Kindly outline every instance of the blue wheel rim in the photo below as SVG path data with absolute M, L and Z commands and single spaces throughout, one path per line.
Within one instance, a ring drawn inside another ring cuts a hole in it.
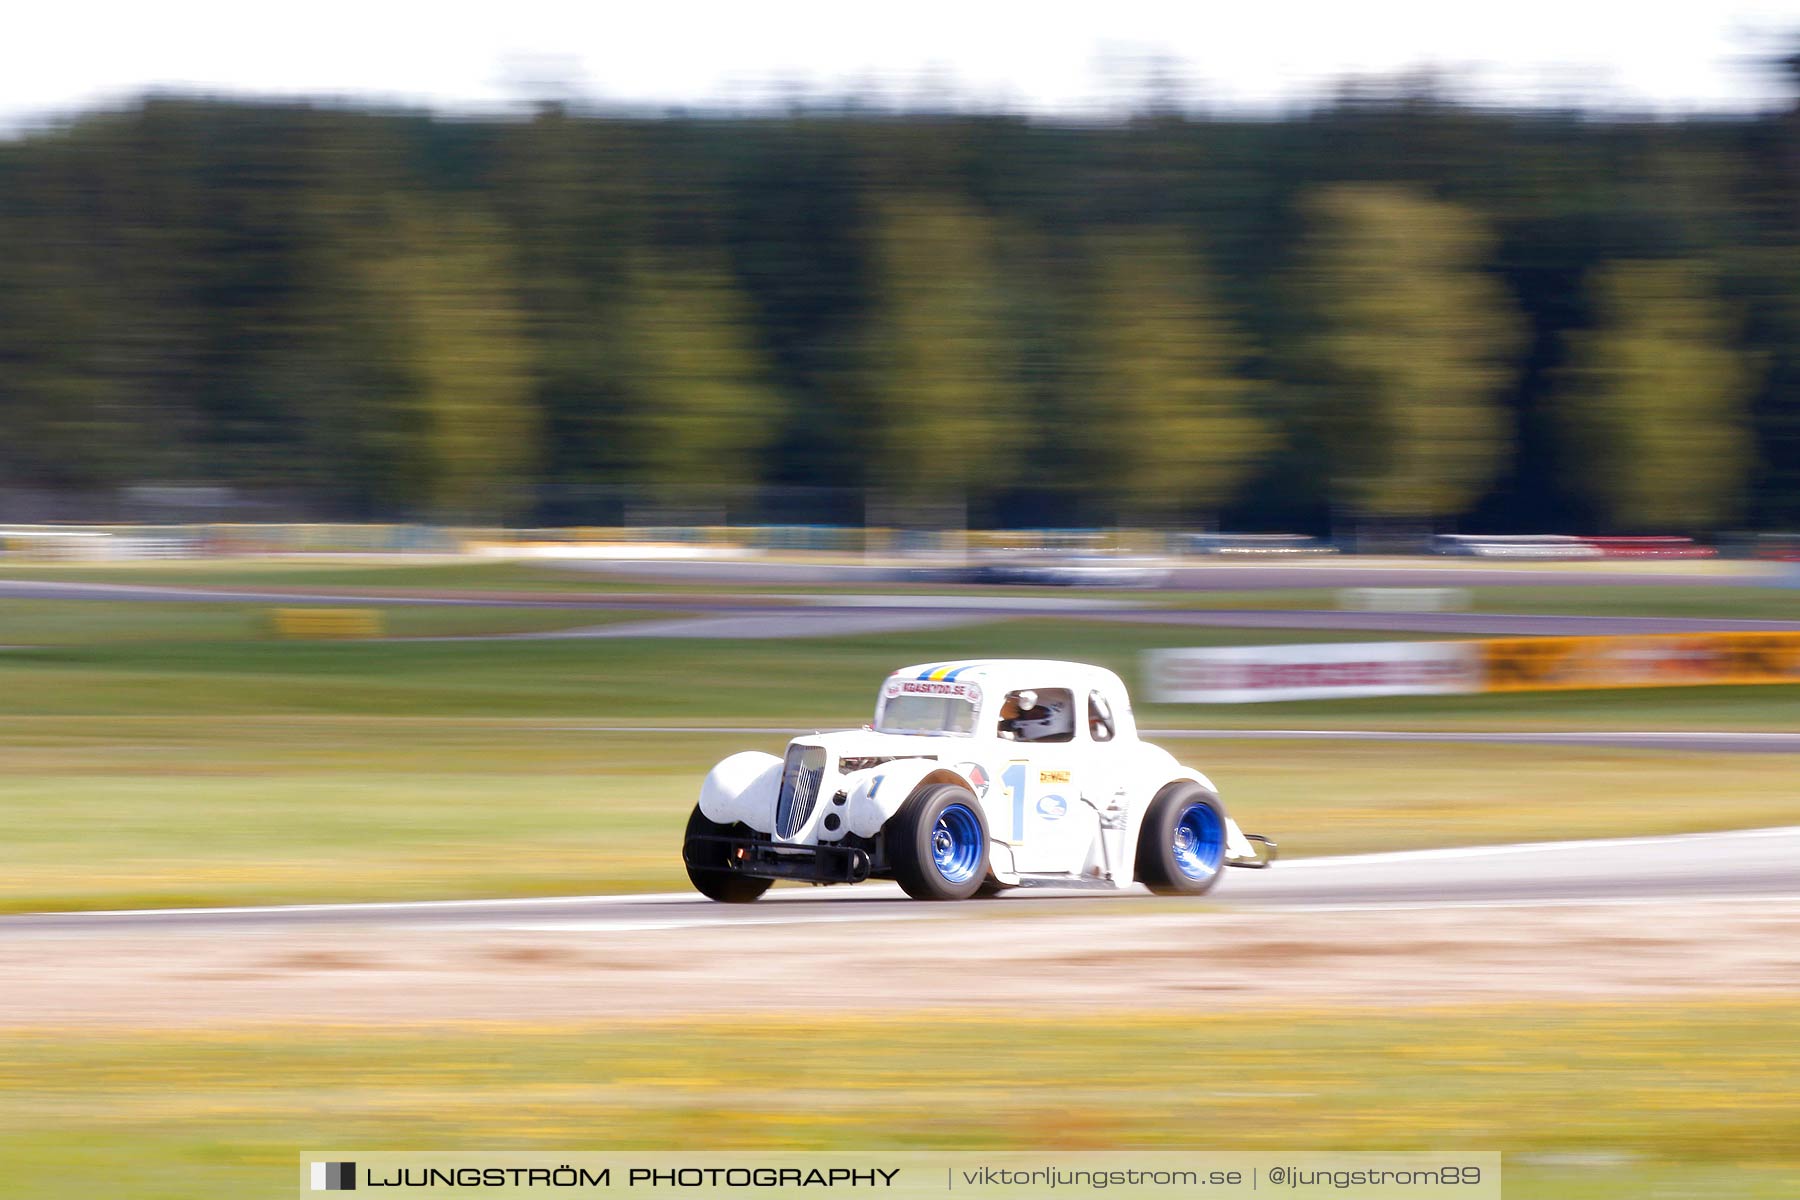
M 968 806 L 959 803 L 947 806 L 940 814 L 932 831 L 931 846 L 934 865 L 941 876 L 950 884 L 963 884 L 973 878 L 981 867 L 984 848 L 979 818 Z
M 1172 834 L 1173 857 L 1179 870 L 1189 879 L 1205 880 L 1217 873 L 1222 863 L 1224 846 L 1224 825 L 1221 816 L 1210 804 L 1196 802 L 1183 809 L 1176 820 Z

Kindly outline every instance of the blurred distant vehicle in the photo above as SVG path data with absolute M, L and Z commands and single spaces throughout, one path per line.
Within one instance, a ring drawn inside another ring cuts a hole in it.
M 1696 543 L 1693 538 L 1674 536 L 1640 536 L 1636 537 L 1593 537 L 1584 539 L 1598 550 L 1603 557 L 1621 558 L 1699 559 L 1717 557 L 1717 549 Z
M 1183 553 L 1237 556 L 1293 556 L 1326 555 L 1338 553 L 1337 547 L 1314 537 L 1298 534 L 1240 534 L 1206 533 L 1182 535 L 1178 544 Z
M 1765 561 L 1800 562 L 1800 534 L 1762 534 L 1756 538 L 1751 551 L 1753 557 Z
M 1603 551 L 1587 539 L 1563 535 L 1470 535 L 1442 534 L 1433 539 L 1432 552 L 1443 555 L 1497 559 L 1553 560 L 1597 559 L 1603 557 Z
M 1211 890 L 1224 866 L 1263 867 L 1273 860 L 1274 843 L 1242 832 L 1226 813 L 1211 782 L 1160 748 L 1140 741 L 1124 684 L 1109 670 L 1068 662 L 1028 660 L 972 660 L 911 666 L 895 672 L 880 687 L 873 726 L 794 738 L 783 759 L 760 751 L 732 754 L 709 772 L 687 827 L 682 854 L 693 885 L 714 901 L 755 901 L 778 878 L 825 884 L 891 877 L 914 898 L 947 900 L 1029 886 L 1125 888 L 1139 881 L 1158 893 L 1197 895 Z
M 31 526 L 0 528 L 0 553 L 17 558 L 61 562 L 108 562 L 199 557 L 204 548 L 199 538 L 179 532 L 151 532 L 129 527 L 114 529 L 87 527 Z
M 1696 559 L 1716 557 L 1717 549 L 1697 543 L 1692 537 L 1668 536 L 1579 537 L 1564 535 L 1451 535 L 1437 535 L 1433 542 L 1433 551 L 1439 554 L 1488 558 L 1536 559 L 1542 560 L 1616 558 Z
M 958 581 L 967 583 L 1030 586 L 1125 588 L 1152 588 L 1165 583 L 1170 570 L 1159 560 L 1102 549 L 1019 549 L 986 552 L 975 562 L 955 574 Z

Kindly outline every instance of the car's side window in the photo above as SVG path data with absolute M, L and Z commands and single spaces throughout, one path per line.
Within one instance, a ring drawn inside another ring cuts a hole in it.
M 1100 691 L 1092 691 L 1088 701 L 1088 721 L 1091 739 L 1097 742 L 1109 742 L 1114 738 L 1116 730 L 1115 722 L 1110 704 Z
M 1073 693 L 1068 689 L 1020 689 L 1007 694 L 1003 702 L 997 732 L 1003 739 L 1034 742 L 1067 742 L 1073 740 L 1075 729 Z

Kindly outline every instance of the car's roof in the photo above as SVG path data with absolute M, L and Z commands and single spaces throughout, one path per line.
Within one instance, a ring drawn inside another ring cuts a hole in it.
M 1104 683 L 1115 686 L 1122 686 L 1114 673 L 1102 667 L 1068 661 L 1039 659 L 968 659 L 918 664 L 896 670 L 889 677 L 977 682 L 1001 686 L 1049 686 L 1059 683 Z

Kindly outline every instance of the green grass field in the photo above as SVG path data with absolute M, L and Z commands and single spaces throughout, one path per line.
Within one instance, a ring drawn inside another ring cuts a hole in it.
M 0 647 L 90 647 L 131 643 L 171 643 L 199 647 L 277 640 L 271 628 L 275 604 L 66 601 L 0 599 Z M 569 629 L 643 619 L 644 613 L 599 609 L 480 606 L 383 605 L 363 610 L 375 613 L 383 637 L 404 638 L 481 636 Z M 357 609 L 354 599 L 329 607 Z
M 242 1028 L 216 1033 L 77 1028 L 0 1031 L 0 1176 L 9 1195 L 157 1200 L 287 1194 L 298 1150 L 329 1145 L 422 1149 L 931 1148 L 1504 1149 L 1509 1199 L 1636 1200 L 1650 1196 L 1791 1200 L 1800 1163 L 1793 1005 L 1712 1003 L 1053 1017 L 1004 1010 L 861 1020 L 831 1013 L 828 999 L 798 1017 L 536 1026 Z M 263 635 L 264 605 L 1 602 L 0 697 L 0 910 L 544 894 L 681 887 L 678 833 L 705 767 L 731 749 L 780 747 L 782 735 L 633 733 L 641 725 L 847 726 L 866 720 L 878 679 L 898 664 L 963 655 L 1059 656 L 1106 663 L 1135 682 L 1141 651 L 1161 646 L 1332 640 L 1348 635 L 1017 620 L 912 634 L 786 641 L 280 642 Z M 1786 824 L 1800 819 L 1800 758 L 1766 754 L 1684 754 L 1570 747 L 1223 740 L 1172 743 L 1216 780 L 1243 823 L 1279 837 L 1287 854 Z M 1793 688 L 1711 688 L 1139 710 L 1149 727 L 1800 729 Z M 402 606 L 383 613 L 399 638 L 505 633 L 624 619 L 604 611 Z M 405 582 L 380 571 L 382 586 L 532 588 L 516 568 L 420 568 Z M 335 576 L 272 571 L 264 583 L 376 582 L 359 567 Z
M 0 714 L 0 907 L 11 909 L 540 894 L 681 887 L 678 832 L 707 767 L 736 748 L 781 749 L 780 734 L 720 736 L 602 732 L 593 727 L 700 726 L 846 727 L 867 719 L 876 683 L 897 664 L 945 657 L 1058 655 L 1113 665 L 1131 681 L 1148 647 L 1312 639 L 1314 632 L 1195 629 L 1031 619 L 881 636 L 783 641 L 644 640 L 292 642 L 265 637 L 260 606 L 0 601 Z M 1800 819 L 1799 760 L 1785 755 L 1673 753 L 1548 746 L 1176 741 L 1179 754 L 1213 776 L 1242 823 L 1278 836 L 1289 855 L 1782 824 Z M 1141 706 L 1144 727 L 1800 729 L 1794 691 L 1778 687 L 1716 687 L 1205 707 Z M 402 606 L 383 612 L 391 634 L 413 636 L 519 631 L 550 622 L 620 620 L 617 612 Z
M 296 1153 L 307 1148 L 626 1150 L 658 1149 L 933 1149 L 1502 1150 L 1508 1200 L 1643 1200 L 1648 1196 L 1791 1200 L 1800 1177 L 1800 1052 L 1792 1036 L 1794 1005 L 1729 1003 L 1672 1005 L 1594 1004 L 1377 1012 L 1115 1015 L 1072 1032 L 1066 1019 L 1014 1015 L 926 1014 L 900 1019 L 760 1017 L 562 1026 L 470 1025 L 387 1030 L 351 1027 L 115 1036 L 48 1031 L 0 1034 L 0 1153 L 11 1194 L 56 1200 L 103 1195 L 153 1200 L 282 1194 L 291 1185 Z
M 0 579 L 231 588 L 315 588 L 346 591 L 553 592 L 604 594 L 622 592 L 714 595 L 723 592 L 758 594 L 822 594 L 871 592 L 972 594 L 1128 600 L 1156 607 L 1196 610 L 1241 609 L 1259 610 L 1336 609 L 1340 601 L 1338 589 L 1307 586 L 1308 569 L 1293 571 L 1294 586 L 1248 590 L 1124 590 L 1053 588 L 984 588 L 937 584 L 814 585 L 665 583 L 573 567 L 514 562 L 397 564 L 391 561 L 198 560 L 190 562 L 153 561 L 80 565 L 54 565 L 0 560 Z M 1469 588 L 1469 612 L 1800 620 L 1800 591 L 1787 576 L 1765 571 L 1748 583 L 1696 582 L 1686 576 L 1672 586 L 1530 583 Z M 1456 587 L 1457 565 L 1439 563 L 1446 587 Z
M 1478 613 L 1703 618 L 1800 621 L 1800 587 L 1693 584 L 1666 587 L 1615 585 L 1519 585 L 1466 587 L 1468 602 L 1452 610 Z M 1339 590 L 1297 587 L 1268 590 L 1165 592 L 1155 594 L 1157 606 L 1181 610 L 1334 610 L 1342 607 Z M 1456 587 L 1454 579 L 1447 579 L 1444 586 Z
M 583 893 L 686 888 L 677 850 L 682 826 L 710 763 L 737 749 L 781 750 L 782 736 L 639 734 L 585 730 L 583 722 L 379 718 L 210 717 L 14 720 L 0 727 L 0 909 L 19 910 Z M 1210 774 L 1244 827 L 1274 834 L 1288 855 L 1777 825 L 1796 819 L 1794 759 L 1786 755 L 1649 753 L 1594 748 L 1487 745 L 1208 741 L 1181 744 L 1182 757 Z
M 445 716 L 581 716 L 648 723 L 678 721 L 854 724 L 866 718 L 877 682 L 897 665 L 957 657 L 1064 657 L 1110 666 L 1135 686 L 1144 651 L 1163 647 L 1405 639 L 1406 634 L 1182 627 L 1036 618 L 991 621 L 938 630 L 838 638 L 749 641 L 640 639 L 441 642 L 281 642 L 260 632 L 268 609 L 258 606 L 0 600 L 0 658 L 0 716 L 291 713 Z M 1399 698 L 1205 707 L 1138 704 L 1144 727 L 1639 728 L 1800 729 L 1800 694 L 1790 687 L 1766 686 Z M 626 621 L 634 614 L 610 611 L 396 606 L 382 610 L 390 634 L 402 638 L 515 632 Z M 673 596 L 668 609 L 647 616 L 681 615 Z

